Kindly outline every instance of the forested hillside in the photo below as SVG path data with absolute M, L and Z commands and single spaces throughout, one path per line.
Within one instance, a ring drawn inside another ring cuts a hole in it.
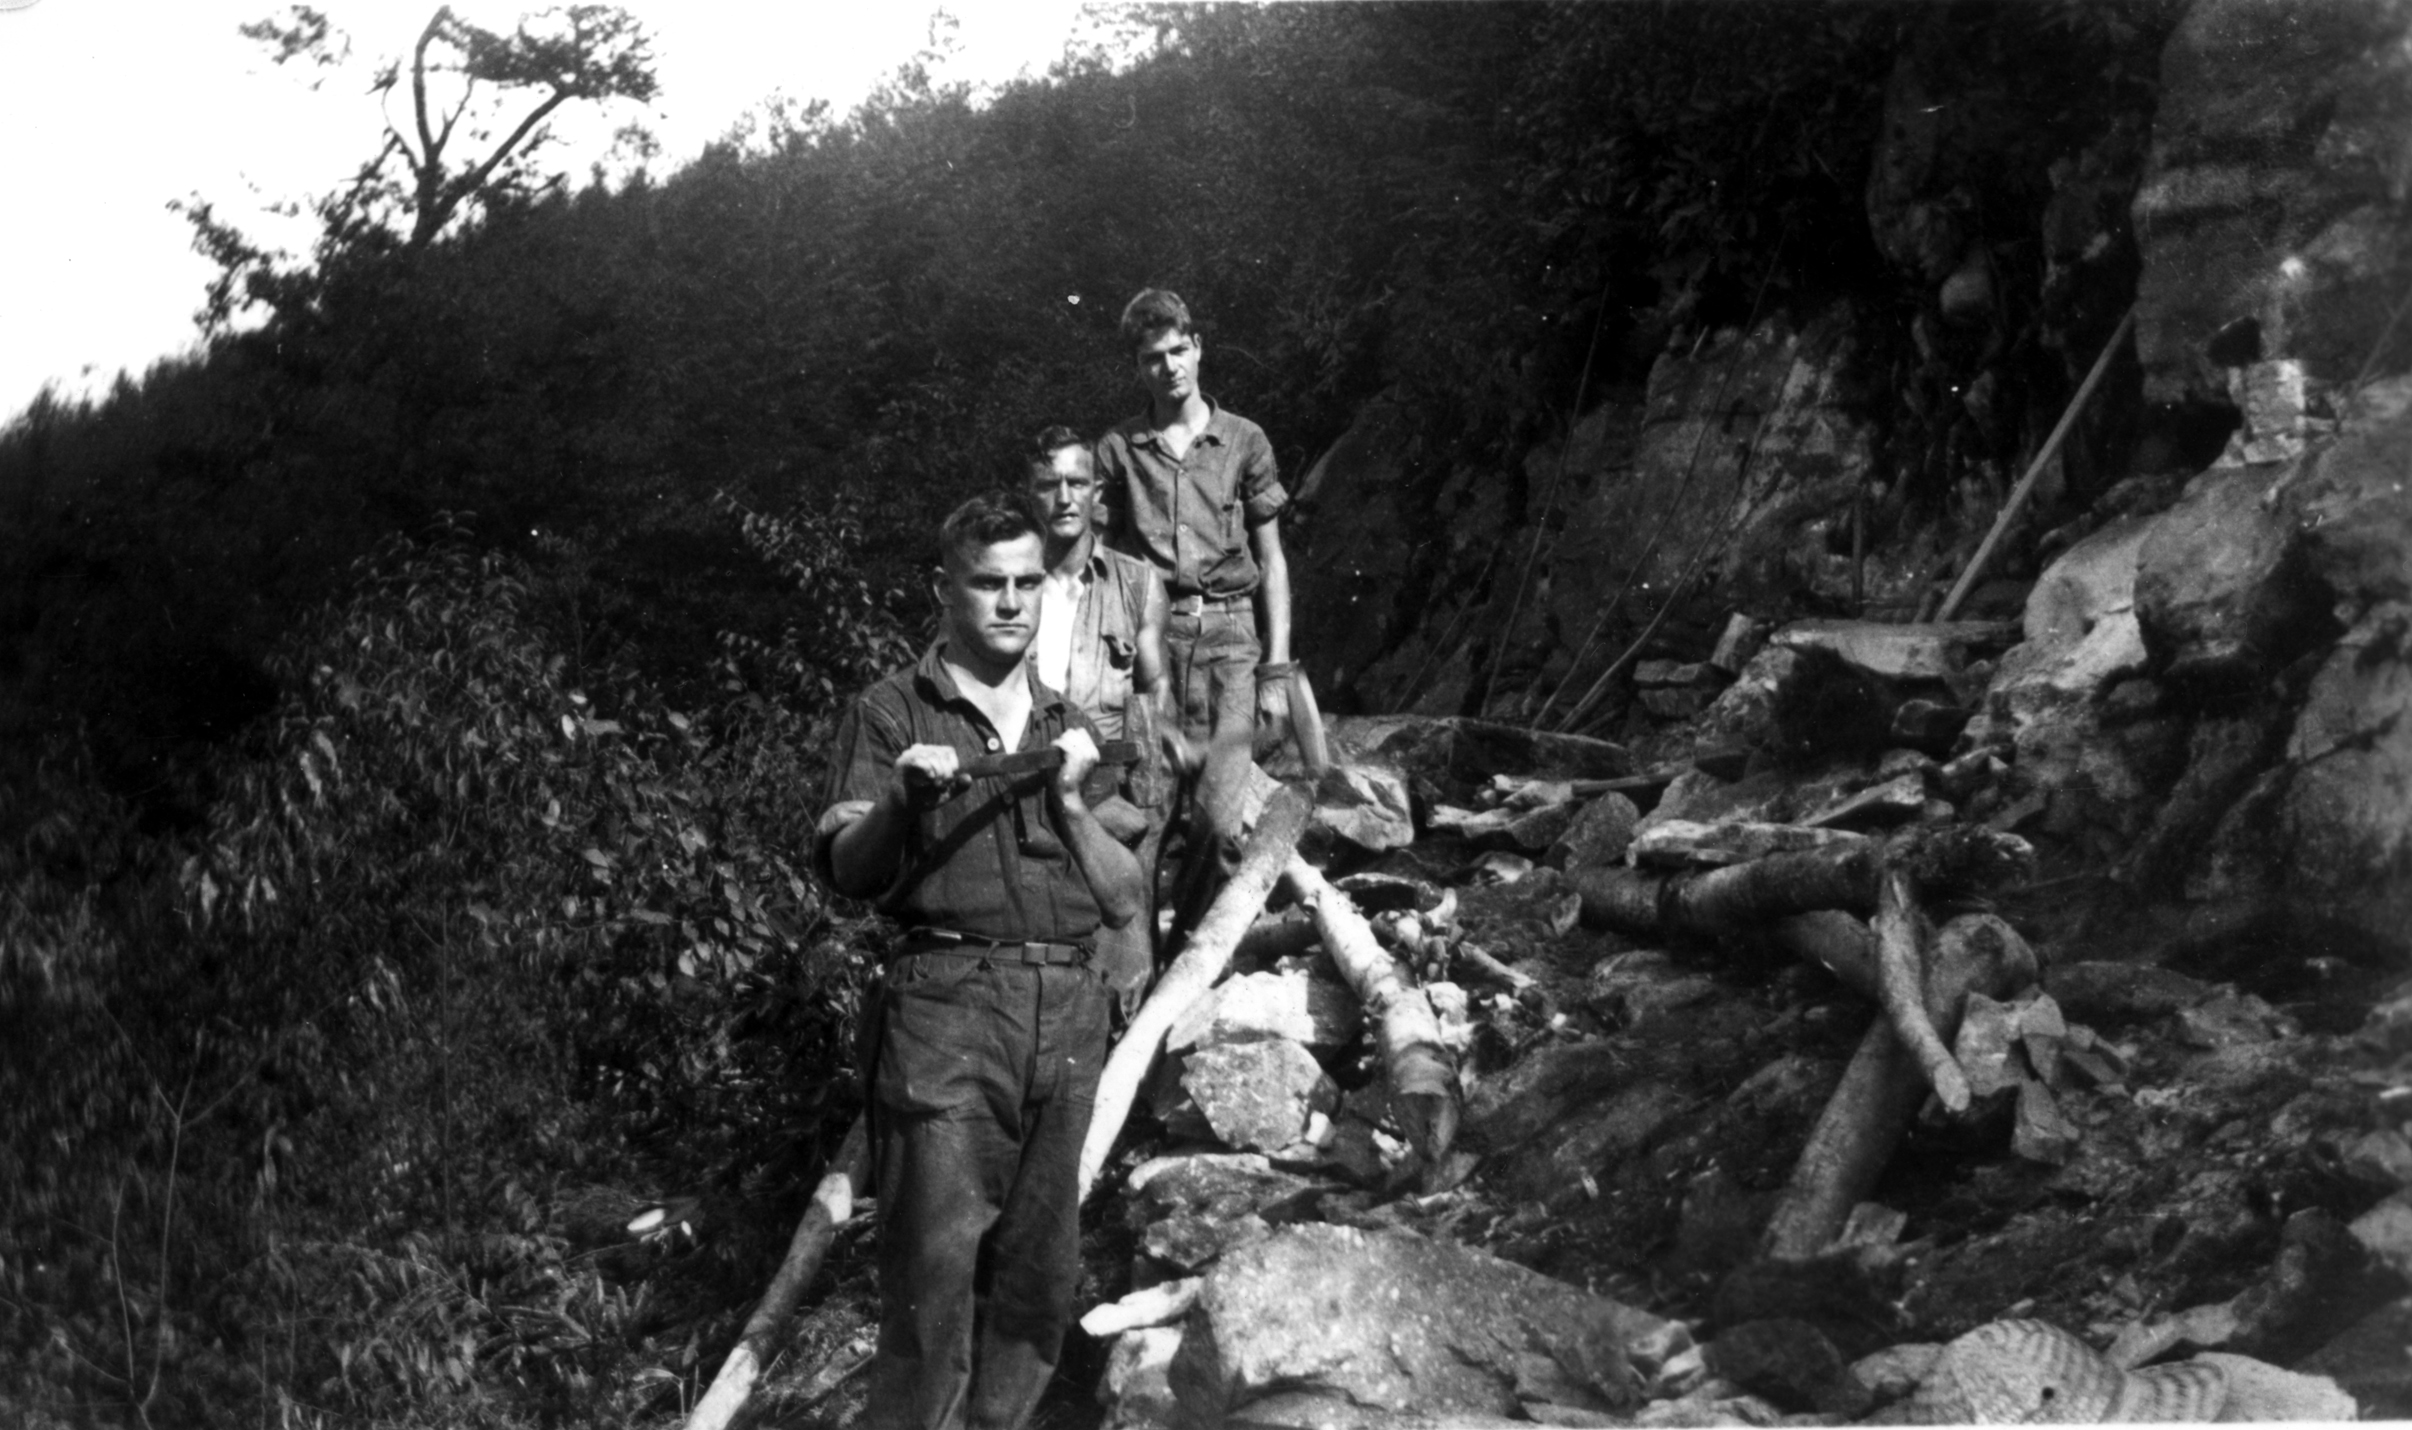
M 668 1417 L 709 1369 L 853 1105 L 851 1016 L 874 936 L 812 883 L 802 857 L 831 716 L 856 688 L 918 647 L 935 515 L 1011 474 L 1025 436 L 1056 421 L 1098 431 L 1138 402 L 1113 320 L 1139 286 L 1175 287 L 1205 322 L 1208 390 L 1266 427 L 1291 478 L 1303 479 L 1379 398 L 1399 520 L 1436 538 L 1370 625 L 1334 705 L 1422 698 L 1434 650 L 1471 661 L 1443 704 L 1468 715 L 1608 664 L 1511 665 L 1538 532 L 1563 527 L 1548 460 L 1611 397 L 1633 404 L 1661 357 L 1722 363 L 1719 334 L 1848 299 L 1866 316 L 1835 400 L 1870 431 L 1884 493 L 1835 543 L 1973 540 L 1993 504 L 2133 295 L 2125 189 L 2104 178 L 2097 293 L 2033 303 L 2055 258 L 2031 237 L 2065 155 L 2110 132 L 2132 189 L 2171 3 L 1957 6 L 1954 44 L 2056 96 L 2057 121 L 2003 134 L 1991 188 L 1968 193 L 1939 269 L 1904 268 L 1870 220 L 1889 76 L 1936 28 L 1916 3 L 1144 6 L 1108 14 L 1157 42 L 1121 69 L 1098 47 L 979 102 L 910 66 L 853 113 L 773 109 L 689 165 L 616 184 L 495 186 L 429 233 L 407 186 L 326 196 L 318 250 L 277 261 L 199 208 L 195 238 L 225 269 L 203 312 L 207 346 L 88 403 L 41 399 L 0 433 L 0 1405 L 41 1424 L 579 1423 Z M 2072 447 L 2073 495 L 2091 496 L 2134 449 L 2201 442 L 2200 412 L 2142 403 L 2130 362 L 2117 404 Z M 616 1244 L 631 1212 L 670 1190 L 706 1245 Z M 1991 284 L 1984 314 L 1946 330 L 1926 312 L 1965 267 Z M 1310 490 L 1291 520 L 1306 544 L 1346 526 Z M 1598 617 L 1619 645 L 1657 612 L 1641 601 Z M 1450 548 L 1444 534 L 1476 512 L 1497 541 Z

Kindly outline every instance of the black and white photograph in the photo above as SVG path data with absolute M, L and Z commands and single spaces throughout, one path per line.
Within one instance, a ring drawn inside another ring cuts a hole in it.
M 0 1273 L 0 1430 L 1347 1430 L 2412 1421 L 2412 0 L 173 0 L 0 0 Z

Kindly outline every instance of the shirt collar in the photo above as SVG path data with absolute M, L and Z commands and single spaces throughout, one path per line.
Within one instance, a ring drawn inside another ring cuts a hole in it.
M 942 634 L 931 642 L 915 665 L 915 675 L 926 697 L 939 704 L 959 703 L 970 705 L 945 663 L 946 637 Z M 1032 692 L 1034 712 L 1053 709 L 1063 704 L 1066 698 L 1040 681 L 1031 662 L 1026 657 L 1021 668 Z
M 1223 431 L 1226 415 L 1211 395 L 1205 398 L 1209 409 L 1209 418 L 1193 438 L 1193 444 L 1210 442 L 1216 445 L 1225 445 Z M 1141 414 L 1136 440 L 1139 445 L 1161 447 L 1161 434 L 1148 423 L 1148 414 Z

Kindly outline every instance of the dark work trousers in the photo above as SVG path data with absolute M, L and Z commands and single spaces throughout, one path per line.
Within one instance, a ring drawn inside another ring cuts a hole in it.
M 890 965 L 881 997 L 883 1024 L 873 1095 L 882 1321 L 864 1423 L 879 1430 L 1015 1430 L 1028 1419 L 1053 1375 L 1079 1279 L 1077 1165 L 1107 1047 L 1110 996 L 1096 973 L 1080 966 L 1034 966 L 946 954 L 913 954 Z

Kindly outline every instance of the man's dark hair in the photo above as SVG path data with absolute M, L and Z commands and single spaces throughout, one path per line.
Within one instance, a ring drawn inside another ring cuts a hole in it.
M 1053 424 L 1035 434 L 1025 451 L 1025 471 L 1033 474 L 1050 469 L 1055 453 L 1067 448 L 1079 448 L 1085 452 L 1090 450 L 1090 442 L 1066 424 Z
M 1179 295 L 1169 290 L 1149 288 L 1141 291 L 1126 306 L 1119 320 L 1119 334 L 1124 347 L 1129 350 L 1169 329 L 1186 336 L 1194 334 L 1195 328 L 1190 311 Z
M 1024 493 L 989 493 L 971 498 L 954 509 L 942 523 L 940 537 L 942 565 L 954 570 L 957 558 L 965 553 L 1026 536 L 1042 535 L 1042 530 Z

